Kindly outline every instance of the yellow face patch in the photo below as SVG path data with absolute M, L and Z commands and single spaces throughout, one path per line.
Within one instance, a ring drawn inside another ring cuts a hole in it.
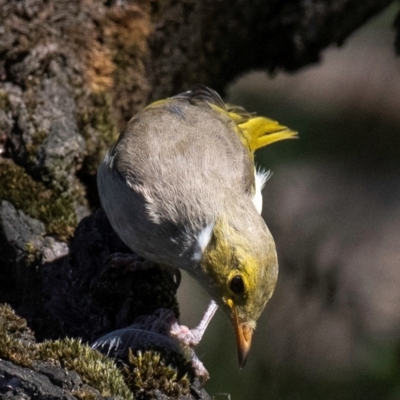
M 201 263 L 210 279 L 226 303 L 229 299 L 233 299 L 235 304 L 244 304 L 249 296 L 256 286 L 256 280 L 259 264 L 255 258 L 251 255 L 247 244 L 244 240 L 226 221 L 220 220 L 215 224 L 211 240 L 204 252 Z M 238 276 L 242 278 L 244 288 L 243 292 L 235 293 L 232 289 L 232 279 Z
M 251 243 L 225 220 L 220 218 L 216 223 L 213 230 L 211 239 L 204 251 L 200 264 L 204 272 L 201 277 L 205 286 L 214 298 L 220 299 L 220 303 L 230 315 L 233 311 L 240 322 L 252 323 L 255 327 L 255 322 L 261 313 L 274 290 L 277 278 L 277 259 L 274 245 L 267 241 L 260 251 L 255 250 Z

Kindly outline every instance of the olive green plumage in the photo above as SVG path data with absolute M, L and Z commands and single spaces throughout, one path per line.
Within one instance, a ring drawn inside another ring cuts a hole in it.
M 237 337 L 240 363 L 243 365 L 250 347 L 251 337 L 256 321 L 272 294 L 276 283 L 278 267 L 274 241 L 261 215 L 261 188 L 267 176 L 255 172 L 253 153 L 256 149 L 276 141 L 295 137 L 296 133 L 272 120 L 252 115 L 240 107 L 225 105 L 217 93 L 205 87 L 197 87 L 193 90 L 151 104 L 132 118 L 116 143 L 107 154 L 98 171 L 98 184 L 101 201 L 112 225 L 121 238 L 132 250 L 151 261 L 186 270 L 208 291 L 211 296 L 226 312 L 232 320 Z

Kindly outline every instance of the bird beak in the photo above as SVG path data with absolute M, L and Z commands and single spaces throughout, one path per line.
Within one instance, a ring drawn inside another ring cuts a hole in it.
M 244 367 L 251 347 L 251 343 L 253 331 L 254 330 L 245 323 L 240 323 L 238 317 L 236 309 L 232 301 L 228 301 L 228 304 L 231 309 L 232 315 L 232 320 L 235 332 L 237 344 L 239 365 L 240 369 Z

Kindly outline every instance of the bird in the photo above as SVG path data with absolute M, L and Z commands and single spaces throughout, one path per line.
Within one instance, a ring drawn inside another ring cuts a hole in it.
M 106 154 L 98 169 L 97 180 L 100 201 L 113 228 L 125 244 L 138 255 L 151 262 L 186 271 L 209 293 L 213 303 L 224 311 L 232 322 L 236 338 L 239 366 L 243 367 L 247 360 L 257 320 L 274 292 L 278 274 L 278 263 L 275 242 L 262 216 L 262 189 L 270 173 L 256 168 L 254 154 L 257 149 L 281 140 L 296 138 L 297 133 L 274 120 L 248 112 L 242 107 L 225 103 L 217 92 L 203 85 L 197 85 L 188 91 L 151 103 L 131 118 L 115 143 Z

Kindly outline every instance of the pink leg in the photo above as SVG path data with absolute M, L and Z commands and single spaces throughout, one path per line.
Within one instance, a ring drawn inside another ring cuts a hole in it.
M 179 341 L 185 345 L 190 347 L 194 347 L 199 344 L 206 329 L 218 308 L 218 305 L 212 300 L 209 305 L 203 317 L 197 327 L 190 329 L 184 325 L 180 325 L 176 322 L 172 324 L 170 332 L 172 336 L 176 337 Z

